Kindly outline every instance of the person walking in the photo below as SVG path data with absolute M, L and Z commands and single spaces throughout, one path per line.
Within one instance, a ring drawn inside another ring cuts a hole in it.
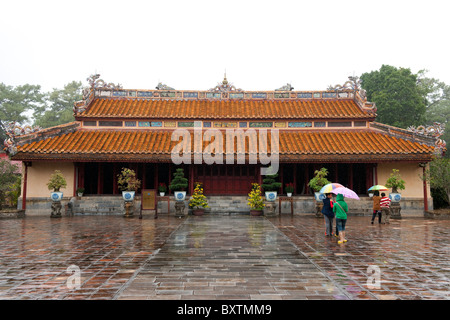
M 382 224 L 389 224 L 390 212 L 390 206 L 391 200 L 384 194 L 386 193 L 381 193 L 380 205 L 382 213 Z
M 345 237 L 345 228 L 347 220 L 348 206 L 346 202 L 344 201 L 344 197 L 342 194 L 338 194 L 336 198 L 336 202 L 333 206 L 333 211 L 335 214 L 336 219 L 336 223 L 339 233 L 339 239 L 338 243 L 341 244 L 348 241 Z
M 373 213 L 372 217 L 371 224 L 374 224 L 374 222 L 376 215 L 378 215 L 378 219 L 379 225 L 381 222 L 381 211 L 380 202 L 381 198 L 378 190 L 375 190 L 372 198 L 373 202 Z
M 333 205 L 332 194 L 327 192 L 325 200 L 324 198 L 323 201 L 323 205 L 322 212 L 324 216 L 325 222 L 325 236 L 332 236 L 333 222 L 334 218 Z

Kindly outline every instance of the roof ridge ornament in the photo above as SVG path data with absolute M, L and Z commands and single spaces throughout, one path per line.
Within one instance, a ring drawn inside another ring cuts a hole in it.
M 328 86 L 327 91 L 345 92 L 352 91 L 356 93 L 358 91 L 359 95 L 363 102 L 366 102 L 367 100 L 366 90 L 363 89 L 361 85 L 362 85 L 362 80 L 357 76 L 349 76 L 347 81 L 342 85 Z
M 295 88 L 293 87 L 292 87 L 290 83 L 287 83 L 287 84 L 277 89 L 274 90 L 277 91 L 291 91 Z
M 433 124 L 426 127 L 427 126 L 421 125 L 416 127 L 414 126 L 410 126 L 406 129 L 416 134 L 432 137 L 435 139 L 435 153 L 438 154 L 442 154 L 444 150 L 446 147 L 446 143 L 443 139 L 439 138 L 444 134 L 445 128 L 445 123 L 434 122 Z
M 242 92 L 243 90 L 239 88 L 236 88 L 233 84 L 229 83 L 226 77 L 226 72 L 224 75 L 224 80 L 220 83 L 218 83 L 216 87 L 210 89 L 207 91 L 214 92 Z
M 7 137 L 4 141 L 4 149 L 9 155 L 13 156 L 17 152 L 16 141 L 15 137 L 19 136 L 39 131 L 43 128 L 36 126 L 33 127 L 29 125 L 20 126 L 17 122 L 13 121 L 6 124 L 3 124 L 0 120 L 0 126 L 4 131 Z
M 100 79 L 100 74 L 94 74 L 87 78 L 87 80 L 90 86 L 90 89 L 100 89 L 113 90 L 122 89 L 122 87 L 120 84 L 106 83 L 104 80 Z
M 155 88 L 158 90 L 175 90 L 174 88 L 160 82 L 158 82 L 158 84 Z

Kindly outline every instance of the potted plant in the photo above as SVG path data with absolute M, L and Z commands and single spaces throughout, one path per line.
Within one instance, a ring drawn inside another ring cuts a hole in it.
M 61 188 L 66 188 L 67 184 L 65 177 L 63 175 L 60 170 L 55 170 L 53 174 L 52 174 L 48 183 L 47 184 L 49 190 L 53 190 L 53 192 L 51 192 L 51 199 L 56 202 L 57 201 L 61 201 L 61 200 L 63 196 L 63 192 L 59 192 Z
M 175 173 L 173 174 L 174 178 L 171 182 L 169 186 L 170 190 L 174 191 L 175 199 L 178 201 L 182 201 L 185 199 L 186 193 L 185 189 L 188 187 L 188 181 L 184 176 L 184 172 L 183 168 L 177 168 Z
M 399 202 L 401 199 L 401 194 L 397 192 L 400 190 L 404 190 L 405 188 L 405 182 L 401 177 L 398 169 L 393 169 L 391 174 L 386 183 L 385 186 L 389 188 L 392 188 L 392 191 L 389 196 L 392 202 Z
M 165 183 L 159 183 L 158 190 L 160 194 L 160 196 L 164 196 L 166 191 L 167 191 L 167 187 Z
M 252 189 L 250 193 L 248 195 L 247 203 L 250 207 L 250 214 L 253 216 L 258 216 L 262 214 L 262 211 L 265 206 L 263 198 L 261 195 L 261 189 L 258 183 L 252 183 Z
M 134 170 L 127 168 L 122 168 L 122 172 L 118 175 L 118 179 L 117 181 L 119 189 L 120 190 L 122 191 L 123 199 L 127 202 L 131 202 L 134 198 L 135 194 L 140 187 L 141 182 L 138 178 L 137 180 Z
M 275 174 L 268 175 L 267 174 L 263 180 L 263 184 L 260 186 L 264 189 L 267 202 L 268 201 L 275 201 L 275 200 L 277 196 L 277 190 L 278 190 L 282 187 L 281 183 L 276 181 L 277 176 L 279 175 L 275 173 Z
M 78 188 L 77 188 L 76 192 L 78 197 L 82 197 L 85 190 L 85 188 L 80 187 Z
M 203 215 L 205 207 L 206 208 L 208 208 L 208 203 L 206 197 L 203 193 L 203 188 L 201 184 L 197 182 L 192 196 L 189 201 L 189 207 L 193 209 L 193 211 L 194 215 L 198 216 Z
M 288 197 L 291 197 L 292 195 L 293 190 L 294 192 L 294 187 L 293 183 L 288 183 L 287 185 L 286 183 L 285 190 L 286 192 Z
M 315 172 L 315 176 L 310 180 L 308 184 L 315 192 L 315 197 L 316 201 L 321 201 L 322 199 L 321 193 L 319 192 L 322 188 L 322 187 L 331 182 L 326 179 L 326 177 L 328 174 L 328 170 L 325 168 L 321 168 L 320 170 L 316 170 Z

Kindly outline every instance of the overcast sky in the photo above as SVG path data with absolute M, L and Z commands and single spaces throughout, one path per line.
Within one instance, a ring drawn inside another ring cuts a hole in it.
M 208 90 L 222 80 L 226 68 L 228 81 L 245 90 L 272 90 L 289 83 L 297 90 L 324 90 L 330 85 L 343 84 L 349 76 L 377 70 L 384 64 L 411 69 L 414 73 L 422 69 L 430 70 L 427 75 L 450 84 L 449 40 L 450 22 L 450 0 L 406 1 L 399 0 L 357 1 L 320 1 L 250 0 L 204 1 L 191 0 L 181 1 L 133 1 L 62 0 L 52 1 L 0 0 L 0 81 L 8 85 L 40 84 L 44 91 L 62 87 L 72 80 L 82 81 L 87 86 L 86 77 L 98 72 L 105 81 L 122 84 L 124 88 L 143 89 L 154 89 L 159 81 L 177 89 Z

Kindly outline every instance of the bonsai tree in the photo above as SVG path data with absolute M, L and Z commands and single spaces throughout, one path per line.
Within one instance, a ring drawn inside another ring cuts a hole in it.
M 248 196 L 247 204 L 249 205 L 252 210 L 262 210 L 265 206 L 263 198 L 261 195 L 261 189 L 258 183 L 252 183 L 252 189 Z
M 285 189 L 286 193 L 292 193 L 294 191 L 294 187 L 293 183 L 288 183 L 287 185 L 286 183 Z
M 118 183 L 119 190 L 124 191 L 133 191 L 138 192 L 136 191 L 140 188 L 141 182 L 138 178 L 137 180 L 134 170 L 127 168 L 122 168 L 122 172 L 118 175 L 118 179 L 117 183 Z
M 79 194 L 79 193 L 83 194 L 85 190 L 85 188 L 79 187 L 78 189 L 77 187 L 76 193 Z
M 393 169 L 392 172 L 386 182 L 385 186 L 389 188 L 392 188 L 392 193 L 398 193 L 398 190 L 404 190 L 405 188 L 405 181 L 401 179 L 401 177 L 398 169 Z
M 273 174 L 271 175 L 266 175 L 264 179 L 263 180 L 263 184 L 260 186 L 266 191 L 276 191 L 280 189 L 282 185 L 281 183 L 276 181 L 276 179 L 278 176 L 278 174 Z
M 60 170 L 55 170 L 53 174 L 52 174 L 48 183 L 47 184 L 49 190 L 53 190 L 53 192 L 59 192 L 61 188 L 66 188 L 67 184 L 65 177 L 63 175 Z
M 184 191 L 188 186 L 188 181 L 184 176 L 184 172 L 183 168 L 177 168 L 175 173 L 173 174 L 174 178 L 171 182 L 169 186 L 169 189 L 173 191 Z
M 161 182 L 163 183 L 159 183 L 158 190 L 160 192 L 165 192 L 167 191 L 167 187 L 165 183 Z
M 200 183 L 197 182 L 192 196 L 189 201 L 189 207 L 196 209 L 203 208 L 208 208 L 208 205 L 206 197 L 203 193 L 203 189 Z
M 328 170 L 325 168 L 321 168 L 320 170 L 316 170 L 315 172 L 315 176 L 310 180 L 308 184 L 315 192 L 319 192 L 323 186 L 327 184 L 332 183 L 325 178 L 328 174 Z

